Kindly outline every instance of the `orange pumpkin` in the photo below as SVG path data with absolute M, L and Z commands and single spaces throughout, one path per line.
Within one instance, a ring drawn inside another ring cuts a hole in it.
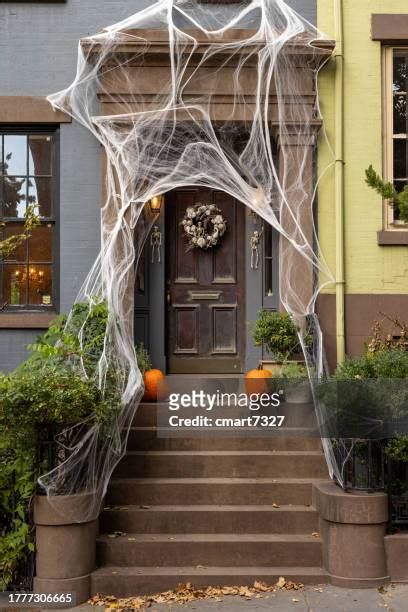
M 257 393 L 259 394 L 268 392 L 270 386 L 267 381 L 268 380 L 272 379 L 272 373 L 268 370 L 258 369 L 254 369 L 245 374 L 245 387 L 247 394 Z
M 152 369 L 145 372 L 144 376 L 145 392 L 143 398 L 144 401 L 157 401 L 159 388 L 161 393 L 163 392 L 163 383 L 165 379 L 165 375 L 158 369 Z

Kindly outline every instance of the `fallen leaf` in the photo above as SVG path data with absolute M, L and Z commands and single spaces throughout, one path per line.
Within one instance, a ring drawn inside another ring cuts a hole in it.
M 255 581 L 254 584 L 254 588 L 259 591 L 265 592 L 271 589 L 270 588 L 266 583 L 265 583 L 261 581 Z
M 317 532 L 313 532 L 312 535 L 314 537 L 320 537 L 319 533 Z
M 301 600 L 294 598 L 293 599 L 292 597 L 292 602 L 297 603 Z
M 286 582 L 285 578 L 284 577 L 280 577 L 276 584 L 277 587 L 279 588 L 283 588 L 285 586 Z
M 271 505 L 275 508 L 280 508 L 280 506 L 278 504 L 274 503 Z
M 240 587 L 239 590 L 239 595 L 242 596 L 246 597 L 250 597 L 252 596 L 252 592 L 250 591 L 248 587 Z
M 124 532 L 120 531 L 115 531 L 112 533 L 108 534 L 108 537 L 111 538 L 115 538 L 119 537 L 123 535 L 127 535 Z

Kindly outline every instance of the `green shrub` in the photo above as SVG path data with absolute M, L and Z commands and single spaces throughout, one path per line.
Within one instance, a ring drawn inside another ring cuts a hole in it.
M 365 355 L 364 356 L 353 358 L 348 357 L 342 364 L 340 364 L 337 368 L 335 373 L 332 378 L 332 380 L 342 380 L 366 378 L 375 378 L 374 360 Z
M 98 386 L 97 365 L 104 349 L 105 336 L 108 319 L 108 310 L 105 302 L 99 301 L 91 306 L 84 303 L 75 304 L 68 322 L 64 315 L 56 318 L 45 333 L 30 347 L 32 355 L 10 375 L 0 375 L 0 514 L 2 529 L 0 547 L 0 588 L 5 589 L 12 580 L 19 566 L 34 548 L 30 522 L 30 503 L 35 491 L 38 477 L 51 467 L 42 462 L 38 442 L 45 427 L 51 425 L 71 425 L 85 421 L 91 425 L 98 421 L 102 426 L 100 430 L 110 436 L 110 424 L 120 408 L 120 396 L 117 390 L 118 375 L 111 367 L 108 371 L 103 395 Z
M 349 438 L 356 437 L 386 437 L 392 435 L 398 436 L 398 420 L 408 414 L 408 352 L 397 348 L 372 353 L 368 352 L 360 357 L 346 359 L 344 363 L 339 365 L 334 375 L 320 385 L 317 390 L 317 395 L 327 428 L 331 437 L 336 436 Z M 393 423 L 397 423 L 394 429 L 390 429 Z
M 367 353 L 361 357 L 351 358 L 347 358 L 344 363 L 339 365 L 332 379 L 338 380 L 353 379 L 371 379 L 382 378 L 387 379 L 408 377 L 408 352 L 397 348 L 392 348 L 389 350 L 384 350 L 373 353 Z
M 400 349 L 393 349 L 388 351 L 382 351 L 375 353 L 376 354 L 368 358 L 373 361 L 374 378 L 408 378 L 408 352 Z
M 282 378 L 293 379 L 303 379 L 308 378 L 308 372 L 306 366 L 303 364 L 295 362 L 287 362 L 282 366 L 281 373 Z
M 30 367 L 33 360 L 44 358 L 60 363 L 68 360 L 76 362 L 80 362 L 88 377 L 94 376 L 97 365 L 103 352 L 109 315 L 105 300 L 91 304 L 81 302 L 74 305 L 68 320 L 66 315 L 61 315 L 54 320 L 45 334 L 38 338 L 37 342 L 29 347 L 33 352 L 27 363 Z
M 385 448 L 385 453 L 391 460 L 396 461 L 408 462 L 408 436 L 403 436 L 389 440 Z M 408 486 L 408 483 L 405 484 Z
M 253 337 L 256 345 L 264 345 L 270 353 L 280 360 L 286 360 L 290 355 L 301 351 L 301 346 L 299 340 L 298 333 L 299 329 L 288 314 L 265 310 L 259 312 L 258 317 L 253 330 Z M 308 335 L 305 343 L 310 344 L 312 338 Z
M 147 370 L 151 370 L 151 359 L 149 353 L 141 341 L 136 348 L 136 353 L 138 366 L 143 376 Z

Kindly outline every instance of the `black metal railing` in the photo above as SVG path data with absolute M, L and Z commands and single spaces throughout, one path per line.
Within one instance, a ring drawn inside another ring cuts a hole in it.
M 354 491 L 371 493 L 383 491 L 389 495 L 389 526 L 391 530 L 408 530 L 408 463 L 404 461 L 399 461 L 387 455 L 386 449 L 389 439 L 373 440 L 353 439 L 338 439 L 333 441 L 334 454 L 341 477 L 344 490 L 352 492 Z

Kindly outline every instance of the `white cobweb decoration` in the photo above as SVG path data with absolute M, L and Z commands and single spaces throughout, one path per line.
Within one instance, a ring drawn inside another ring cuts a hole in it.
M 66 461 L 39 480 L 49 495 L 88 493 L 94 495 L 93 513 L 105 494 L 112 471 L 125 452 L 128 430 L 143 392 L 143 380 L 136 361 L 133 324 L 134 270 L 154 219 L 145 203 L 152 197 L 183 186 L 200 186 L 224 191 L 253 210 L 280 233 L 280 300 L 301 328 L 300 337 L 310 375 L 319 380 L 324 370 L 322 335 L 315 313 L 315 301 L 321 288 L 334 280 L 319 247 L 314 217 L 314 147 L 321 120 L 317 96 L 317 72 L 333 50 L 330 42 L 313 26 L 281 0 L 258 0 L 226 5 L 201 4 L 194 0 L 161 0 L 126 19 L 79 43 L 77 73 L 70 87 L 48 97 L 54 108 L 69 114 L 93 133 L 106 152 L 106 195 L 101 214 L 102 249 L 77 299 L 89 303 L 90 312 L 96 300 L 105 299 L 109 310 L 105 347 L 98 369 L 98 383 L 101 389 L 113 375 L 122 402 L 110 431 L 93 422 L 79 432 Z M 154 95 L 145 95 L 138 73 L 155 43 L 167 59 Z M 228 116 L 216 117 L 216 88 L 224 77 L 223 67 L 230 67 Z M 323 442 L 331 474 L 336 470 L 329 442 Z M 308 347 L 303 340 L 307 330 L 313 331 L 313 347 Z M 248 79 L 254 84 L 249 92 Z

